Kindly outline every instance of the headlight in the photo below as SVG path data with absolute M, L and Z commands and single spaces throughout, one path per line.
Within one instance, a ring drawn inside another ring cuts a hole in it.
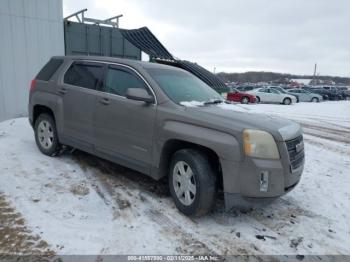
M 245 154 L 252 157 L 272 159 L 278 159 L 280 158 L 278 149 L 275 141 L 271 134 L 265 131 L 257 130 L 246 129 L 243 133 L 244 149 Z

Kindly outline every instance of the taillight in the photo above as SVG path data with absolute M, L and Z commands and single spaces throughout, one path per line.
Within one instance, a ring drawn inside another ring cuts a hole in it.
M 36 86 L 36 79 L 34 79 L 31 81 L 30 92 L 34 91 L 34 90 Z

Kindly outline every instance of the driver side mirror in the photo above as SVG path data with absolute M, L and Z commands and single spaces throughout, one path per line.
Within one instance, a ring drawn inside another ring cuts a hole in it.
M 126 94 L 126 98 L 133 100 L 146 102 L 147 103 L 154 103 L 155 101 L 154 97 L 148 94 L 146 90 L 142 88 L 128 88 Z

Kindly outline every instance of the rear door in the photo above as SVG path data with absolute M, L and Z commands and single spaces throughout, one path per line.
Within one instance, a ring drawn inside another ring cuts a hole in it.
M 62 120 L 62 131 L 63 139 L 67 141 L 68 144 L 73 145 L 77 144 L 85 148 L 88 147 L 92 149 L 94 142 L 94 138 L 92 126 L 97 88 L 102 82 L 102 80 L 104 65 L 102 64 L 90 62 L 76 61 L 70 65 L 63 78 L 63 83 L 58 86 L 57 92 L 61 96 Z
M 152 150 L 156 112 L 156 104 L 148 104 L 144 102 L 127 99 L 126 94 L 128 88 L 144 88 L 150 95 L 154 95 L 149 86 L 136 71 L 126 66 L 118 65 L 109 65 L 106 71 L 103 90 L 98 95 L 96 102 L 95 126 L 94 126 L 96 141 L 96 149 L 101 152 L 112 156 L 115 161 L 144 173 L 149 173 L 152 160 Z

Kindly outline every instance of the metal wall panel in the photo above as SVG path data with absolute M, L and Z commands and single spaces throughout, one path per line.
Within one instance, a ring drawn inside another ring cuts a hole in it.
M 62 0 L 1 0 L 0 3 L 0 75 L 0 121 L 16 117 L 27 115 L 28 96 L 30 83 L 38 72 L 51 56 L 58 55 L 64 55 L 64 45 Z
M 88 55 L 105 56 L 120 57 L 141 60 L 141 50 L 133 45 L 127 40 L 123 36 L 118 28 L 88 24 L 69 21 L 66 21 L 64 26 L 65 40 L 65 51 L 66 55 Z

